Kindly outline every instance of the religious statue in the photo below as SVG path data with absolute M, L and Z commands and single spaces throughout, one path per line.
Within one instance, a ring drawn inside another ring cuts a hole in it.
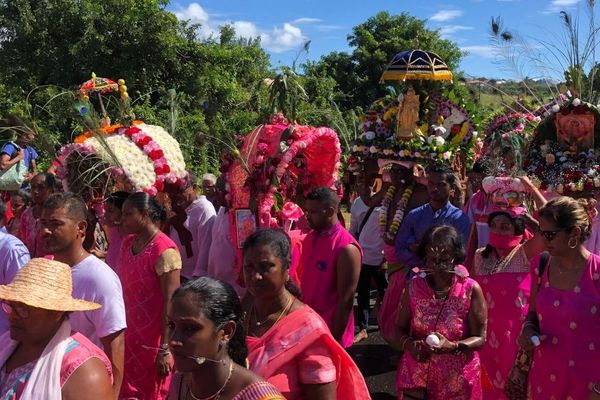
M 409 140 L 413 138 L 419 118 L 419 112 L 420 108 L 419 95 L 417 95 L 412 87 L 409 87 L 401 102 L 398 107 L 396 138 L 404 140 Z

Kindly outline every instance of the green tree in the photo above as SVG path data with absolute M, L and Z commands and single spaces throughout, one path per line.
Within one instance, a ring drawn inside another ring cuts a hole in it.
M 260 106 L 266 103 L 266 90 L 260 82 L 269 75 L 269 60 L 258 39 L 252 40 L 237 39 L 233 27 L 223 26 L 219 39 L 201 40 L 196 33 L 199 26 L 177 20 L 175 15 L 165 9 L 168 0 L 63 0 L 0 0 L 0 95 L 0 116 L 12 113 L 32 118 L 48 145 L 68 143 L 82 129 L 72 117 L 71 104 L 73 97 L 61 94 L 66 90 L 74 90 L 78 84 L 90 78 L 91 72 L 113 79 L 124 78 L 134 103 L 133 109 L 137 117 L 148 123 L 170 126 L 174 108 L 178 115 L 174 136 L 179 140 L 189 166 L 198 172 L 217 171 L 223 142 L 229 141 L 233 134 L 250 131 L 263 111 Z M 112 117 L 116 115 L 114 98 L 108 101 L 107 107 Z M 169 95 L 169 90 L 175 90 L 176 97 Z

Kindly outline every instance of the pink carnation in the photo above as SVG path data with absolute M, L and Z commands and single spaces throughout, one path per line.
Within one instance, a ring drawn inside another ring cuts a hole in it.
M 153 151 L 161 149 L 160 148 L 160 147 L 157 142 L 156 143 L 153 139 L 152 141 L 144 146 L 143 147 L 143 151 L 148 154 L 149 153 Z
M 265 154 L 267 153 L 269 148 L 267 144 L 262 142 L 257 145 L 257 151 L 260 153 Z
M 285 220 L 297 221 L 305 214 L 300 207 L 294 202 L 288 201 L 283 206 L 281 212 L 282 219 Z

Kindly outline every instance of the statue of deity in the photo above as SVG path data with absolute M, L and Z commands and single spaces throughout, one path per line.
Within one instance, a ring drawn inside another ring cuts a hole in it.
M 397 122 L 396 138 L 404 140 L 408 140 L 413 139 L 419 118 L 420 103 L 419 100 L 419 95 L 417 95 L 412 87 L 409 87 L 406 94 L 405 94 L 401 103 L 398 107 Z

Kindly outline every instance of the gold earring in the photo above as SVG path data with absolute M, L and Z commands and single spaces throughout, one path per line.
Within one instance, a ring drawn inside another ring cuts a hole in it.
M 572 249 L 576 248 L 578 244 L 578 239 L 574 237 L 571 237 L 568 242 L 568 247 Z M 575 244 L 570 244 L 572 243 L 572 239 L 575 239 Z

